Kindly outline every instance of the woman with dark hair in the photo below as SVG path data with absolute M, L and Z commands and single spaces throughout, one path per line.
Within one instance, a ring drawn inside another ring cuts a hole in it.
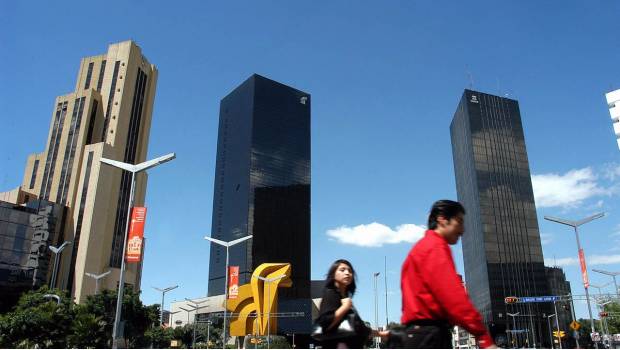
M 332 264 L 328 271 L 319 312 L 319 316 L 316 321 L 322 330 L 321 339 L 322 337 L 321 345 L 325 348 L 363 348 L 370 336 L 380 336 L 384 338 L 389 335 L 389 331 L 377 332 L 372 330 L 366 326 L 355 309 L 352 302 L 352 297 L 356 290 L 356 274 L 350 262 L 343 259 L 339 259 Z

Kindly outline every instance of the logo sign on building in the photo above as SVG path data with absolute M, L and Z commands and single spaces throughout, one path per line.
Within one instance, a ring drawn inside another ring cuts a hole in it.
M 228 298 L 231 299 L 235 299 L 238 297 L 239 291 L 239 266 L 229 266 L 229 275 Z
M 585 288 L 589 288 L 589 284 L 587 270 L 586 266 L 585 257 L 583 250 L 584 249 L 579 249 L 579 256 L 580 264 L 584 286 Z
M 133 207 L 131 213 L 131 220 L 130 225 L 127 245 L 126 260 L 128 262 L 139 262 L 142 256 L 142 252 L 146 211 L 146 207 Z

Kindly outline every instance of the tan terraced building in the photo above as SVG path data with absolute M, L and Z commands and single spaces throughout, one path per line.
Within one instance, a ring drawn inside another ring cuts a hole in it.
M 62 252 L 56 287 L 70 290 L 77 303 L 83 301 L 87 295 L 95 294 L 95 280 L 85 276 L 86 272 L 98 274 L 111 270 L 111 274 L 100 281 L 100 289 L 116 289 L 119 277 L 129 198 L 131 174 L 100 163 L 100 157 L 136 164 L 146 160 L 152 113 L 158 73 L 156 67 L 148 62 L 137 45 L 131 40 L 110 45 L 106 54 L 82 58 L 74 92 L 57 97 L 55 101 L 45 151 L 29 155 L 21 187 L 1 194 L 0 199 L 21 205 L 38 198 L 66 206 L 63 233 L 55 242 L 71 241 L 75 242 Z M 125 283 L 139 290 L 142 264 L 128 263 Z M 135 206 L 144 205 L 147 180 L 145 172 L 136 175 Z

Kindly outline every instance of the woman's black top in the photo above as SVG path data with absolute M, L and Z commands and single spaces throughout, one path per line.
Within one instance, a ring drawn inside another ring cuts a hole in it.
M 332 330 L 334 329 L 328 330 L 328 328 L 332 323 L 335 317 L 335 313 L 338 308 L 342 305 L 341 299 L 343 298 L 339 291 L 332 287 L 324 287 L 323 293 L 319 311 L 318 322 L 321 326 L 324 332 L 334 331 Z M 332 328 L 336 329 L 337 325 Z

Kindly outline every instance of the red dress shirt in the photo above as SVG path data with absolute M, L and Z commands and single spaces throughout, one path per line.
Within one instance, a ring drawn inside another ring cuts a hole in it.
M 485 326 L 479 313 L 472 304 L 457 273 L 449 246 L 445 239 L 432 230 L 427 230 L 424 237 L 410 251 L 403 265 L 401 275 L 402 307 L 402 314 L 401 323 L 405 324 L 417 320 L 445 320 L 452 325 L 457 325 L 463 327 L 478 340 L 480 347 L 485 348 L 494 344 Z

